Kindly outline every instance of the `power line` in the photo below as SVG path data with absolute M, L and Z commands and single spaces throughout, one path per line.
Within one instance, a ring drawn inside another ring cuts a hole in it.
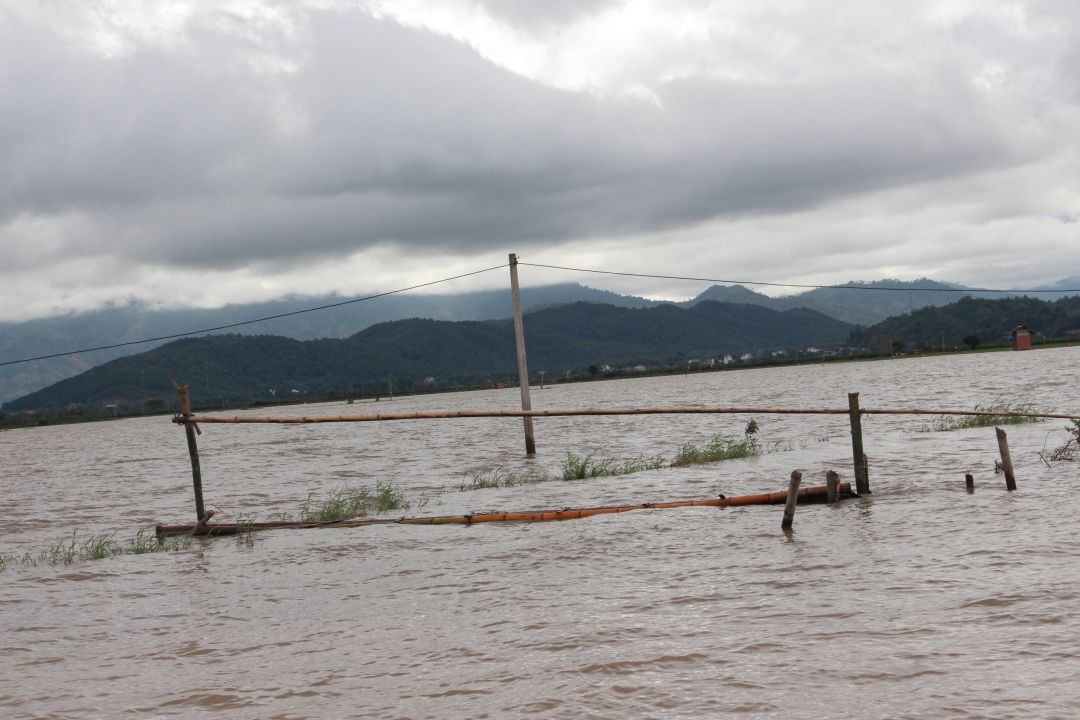
M 896 291 L 903 292 L 914 290 L 929 292 L 948 292 L 965 293 L 978 292 L 1001 293 L 1080 293 L 1080 289 L 1028 290 L 1001 290 L 981 288 L 898 288 L 852 285 L 816 285 L 730 280 L 709 278 L 674 276 L 622 272 L 577 268 L 523 262 L 519 261 L 519 265 L 588 273 L 635 277 L 694 281 L 733 284 L 808 289 L 842 289 Z
M 503 264 L 492 267 L 438 280 L 359 298 L 302 310 L 295 311 L 204 329 L 164 336 L 102 346 L 4 362 L 0 362 L 0 367 L 34 361 L 77 354 L 178 338 L 248 325 L 260 322 L 292 316 L 346 305 L 395 294 L 487 272 L 508 266 Z

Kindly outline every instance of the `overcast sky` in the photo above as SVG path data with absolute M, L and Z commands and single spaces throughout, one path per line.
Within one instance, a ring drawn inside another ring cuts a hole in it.
M 1080 3 L 1073 1 L 714 2 L 708 3 L 533 0 L 266 3 L 239 1 L 26 3 L 0 0 L 0 320 L 18 320 L 136 298 L 153 303 L 208 306 L 304 294 L 385 290 L 504 262 L 512 250 L 535 262 L 630 271 L 783 282 L 833 283 L 856 279 L 928 277 L 990 287 L 1029 286 L 1080 274 Z M 626 293 L 683 299 L 703 286 L 669 281 L 606 279 L 523 268 L 525 284 L 577 281 Z M 435 288 L 442 292 L 506 286 L 505 270 Z

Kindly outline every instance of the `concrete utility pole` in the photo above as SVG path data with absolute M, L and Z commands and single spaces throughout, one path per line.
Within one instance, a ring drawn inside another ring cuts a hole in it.
M 527 365 L 518 276 L 517 269 L 518 262 L 515 253 L 510 253 L 509 258 L 515 332 L 522 410 L 531 411 L 531 403 L 529 391 L 529 378 Z M 526 450 L 527 456 L 536 454 L 532 417 L 524 417 L 524 424 Z

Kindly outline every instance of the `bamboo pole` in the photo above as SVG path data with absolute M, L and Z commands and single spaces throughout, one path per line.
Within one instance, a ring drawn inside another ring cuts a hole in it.
M 782 529 L 791 529 L 799 495 L 799 486 L 801 482 L 801 471 L 795 470 L 791 474 L 784 512 L 782 522 Z
M 864 462 L 865 457 L 863 445 L 861 422 L 861 414 L 859 404 L 859 393 L 848 393 L 849 405 L 849 418 L 851 429 L 854 468 L 857 491 L 860 495 L 870 493 Z
M 349 422 L 367 422 L 434 419 L 517 417 L 562 417 L 672 414 L 777 414 L 800 415 L 850 415 L 850 408 L 762 408 L 740 407 L 646 407 L 642 408 L 594 408 L 538 410 L 486 410 L 426 411 L 353 415 L 279 416 L 242 416 L 200 415 L 190 417 L 192 422 L 211 424 L 247 423 L 266 424 L 295 424 Z M 859 409 L 861 415 L 955 415 L 1046 418 L 1051 419 L 1080 419 L 1080 415 L 1056 413 L 1032 413 L 921 409 Z M 178 424 L 183 424 L 183 420 L 175 419 Z
M 510 253 L 509 258 L 516 346 L 522 411 L 531 411 L 531 401 L 529 391 L 529 378 L 527 366 L 524 334 L 517 267 L 518 263 L 515 253 Z M 524 427 L 526 450 L 526 455 L 536 455 L 532 416 L 524 415 Z
M 205 514 L 202 491 L 200 462 L 196 439 L 195 421 L 191 412 L 188 386 L 178 386 L 176 391 L 179 396 L 181 418 L 175 419 L 184 425 L 192 471 L 197 520 L 203 521 Z
M 773 505 L 788 502 L 789 491 L 779 491 L 770 493 L 699 500 L 617 506 L 609 506 L 551 511 L 515 512 L 405 518 L 355 518 L 335 521 L 317 522 L 283 521 L 250 524 L 251 530 L 293 529 L 355 527 L 377 524 L 432 525 L 461 524 L 476 524 L 492 522 L 537 522 L 579 519 L 597 515 L 619 513 L 647 509 L 672 509 L 688 507 L 736 507 L 752 505 Z M 236 523 L 198 525 L 158 525 L 156 533 L 163 536 L 189 534 L 232 535 L 237 533 Z M 825 500 L 827 490 L 825 486 L 799 488 L 795 494 L 800 502 Z M 850 494 L 851 490 L 849 483 L 841 483 L 838 487 L 839 494 Z
M 1011 491 L 1015 491 L 1017 487 L 1006 434 L 999 426 L 995 428 L 1002 464 L 1002 468 L 1005 475 L 1007 490 Z

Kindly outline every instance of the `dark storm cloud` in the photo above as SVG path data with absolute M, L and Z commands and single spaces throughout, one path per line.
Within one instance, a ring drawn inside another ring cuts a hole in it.
M 355 11 L 314 13 L 288 51 L 299 66 L 294 73 L 253 68 L 246 41 L 202 29 L 179 48 L 144 47 L 109 58 L 71 48 L 43 27 L 8 20 L 0 37 L 0 96 L 5 97 L 0 142 L 0 224 L 21 216 L 79 218 L 66 233 L 62 250 L 67 257 L 113 255 L 130 261 L 237 268 L 254 261 L 341 255 L 386 242 L 469 254 L 503 246 L 509 241 L 549 240 L 672 229 L 723 215 L 784 211 L 880 187 L 1022 162 L 1036 149 L 1024 136 L 1025 122 L 989 106 L 959 69 L 946 67 L 933 78 L 869 67 L 805 82 L 757 84 L 699 78 L 667 81 L 656 88 L 655 100 L 555 90 L 498 67 L 457 41 Z

